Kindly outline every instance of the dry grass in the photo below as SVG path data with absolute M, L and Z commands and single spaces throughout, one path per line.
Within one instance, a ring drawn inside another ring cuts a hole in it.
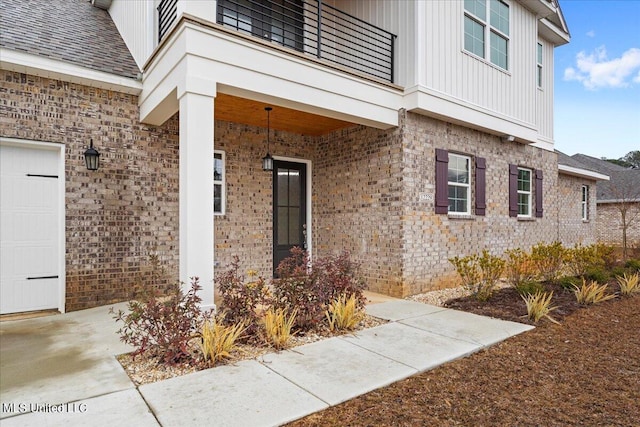
M 619 285 L 621 295 L 629 296 L 635 293 L 640 293 L 640 276 L 638 273 L 630 274 L 628 277 L 626 273 L 622 276 L 616 276 L 616 279 Z
M 587 284 L 586 280 L 583 279 L 582 287 L 574 286 L 574 293 L 578 302 L 579 303 L 585 305 L 595 304 L 603 302 L 616 297 L 616 294 L 608 294 L 606 293 L 608 286 L 607 284 L 600 285 L 597 281 L 592 281 Z
M 263 321 L 265 340 L 269 344 L 278 350 L 287 348 L 291 337 L 291 329 L 294 324 L 297 313 L 296 309 L 287 317 L 285 310 L 280 308 L 276 310 L 271 308 L 264 313 Z
M 348 299 L 345 293 L 332 302 L 325 314 L 328 320 L 330 329 L 332 331 L 341 330 L 353 330 L 365 316 L 364 311 L 358 308 L 355 295 L 351 295 Z
M 213 364 L 231 356 L 231 352 L 235 349 L 237 340 L 245 330 L 245 325 L 242 323 L 230 326 L 226 326 L 222 324 L 222 319 L 213 318 L 204 322 L 201 331 L 201 341 L 200 346 L 205 360 Z
M 538 291 L 534 294 L 530 294 L 521 297 L 526 302 L 528 317 L 536 323 L 542 318 L 545 317 L 555 323 L 559 323 L 548 314 L 558 307 L 551 307 L 552 296 L 553 298 L 553 292 L 545 293 Z

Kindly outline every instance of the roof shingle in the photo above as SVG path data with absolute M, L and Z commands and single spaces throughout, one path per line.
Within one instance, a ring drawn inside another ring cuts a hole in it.
M 95 70 L 130 78 L 135 78 L 140 71 L 107 11 L 93 7 L 88 0 L 2 0 L 2 7 L 0 13 L 0 47 L 67 62 Z

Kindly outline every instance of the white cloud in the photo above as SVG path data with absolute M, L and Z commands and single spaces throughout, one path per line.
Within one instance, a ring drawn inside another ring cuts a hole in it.
M 595 31 L 593 30 L 591 30 L 587 32 L 586 35 L 587 36 L 591 38 L 595 37 Z
M 640 83 L 640 49 L 636 48 L 632 48 L 623 53 L 621 57 L 609 60 L 607 54 L 605 47 L 601 46 L 588 55 L 583 51 L 577 54 L 576 59 L 576 66 L 565 69 L 564 75 L 564 79 L 569 81 L 574 80 L 581 82 L 587 89 L 593 90 L 601 88 L 616 88 L 627 87 L 632 83 Z

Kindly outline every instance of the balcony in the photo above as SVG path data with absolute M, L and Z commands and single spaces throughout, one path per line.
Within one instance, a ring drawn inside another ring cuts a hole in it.
M 395 35 L 324 3 L 320 0 L 217 0 L 216 23 L 241 33 L 292 49 L 342 67 L 372 76 L 385 81 L 394 83 L 394 49 Z M 159 40 L 165 36 L 177 18 L 177 0 L 162 0 L 158 8 L 159 18 Z

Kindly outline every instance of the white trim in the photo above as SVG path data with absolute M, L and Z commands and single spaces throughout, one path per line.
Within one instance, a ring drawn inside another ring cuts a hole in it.
M 215 212 L 215 202 L 214 205 L 214 216 L 224 216 L 226 213 L 226 155 L 225 151 L 219 150 L 214 150 L 214 178 L 213 185 L 218 184 L 222 186 L 221 195 L 221 212 Z M 221 155 L 222 167 L 222 179 L 217 181 L 215 178 L 215 154 Z M 214 190 L 214 197 L 215 195 L 215 188 Z
M 455 153 L 449 152 L 449 160 L 447 165 L 448 171 L 451 166 L 451 157 L 457 157 L 466 160 L 468 169 L 467 174 L 468 184 L 460 183 L 453 183 L 447 179 L 447 187 L 451 186 L 467 188 L 466 210 L 463 212 L 452 211 L 448 211 L 448 215 L 458 215 L 469 216 L 471 215 L 472 185 L 472 168 L 471 157 L 466 155 Z
M 42 77 L 56 79 L 89 86 L 125 93 L 136 95 L 140 94 L 142 90 L 142 83 L 136 80 L 83 67 L 62 61 L 16 51 L 4 48 L 0 48 L 0 69 L 5 69 L 11 71 L 30 74 Z
M 58 248 L 59 252 L 58 267 L 59 274 L 58 283 L 59 288 L 58 309 L 61 313 L 65 313 L 66 287 L 66 237 L 65 186 L 66 179 L 65 170 L 65 145 L 63 144 L 12 138 L 0 137 L 0 145 L 22 147 L 35 147 L 48 150 L 58 151 L 58 190 L 59 194 L 58 229 Z
M 588 185 L 582 185 L 581 188 L 581 208 L 582 220 L 584 221 L 588 221 L 589 219 L 589 193 L 590 193 Z
M 274 160 L 305 164 L 307 169 L 307 176 L 306 193 L 307 191 L 306 202 L 307 240 L 306 242 L 308 255 L 312 259 L 313 250 L 312 239 L 313 232 L 312 213 L 312 162 L 311 160 L 282 156 L 273 155 Z
M 578 168 L 565 165 L 561 164 L 558 164 L 558 171 L 563 174 L 568 175 L 596 180 L 610 181 L 610 177 L 607 175 L 585 169 Z
M 522 167 L 518 167 L 518 175 L 516 179 L 519 182 L 519 171 L 524 171 L 529 172 L 529 181 L 528 179 L 530 189 L 528 191 L 517 189 L 516 193 L 518 198 L 518 213 L 517 218 L 532 218 L 533 200 L 534 170 L 529 168 Z M 524 194 L 528 195 L 528 203 L 527 201 L 528 209 L 528 214 L 519 214 L 519 195 Z

